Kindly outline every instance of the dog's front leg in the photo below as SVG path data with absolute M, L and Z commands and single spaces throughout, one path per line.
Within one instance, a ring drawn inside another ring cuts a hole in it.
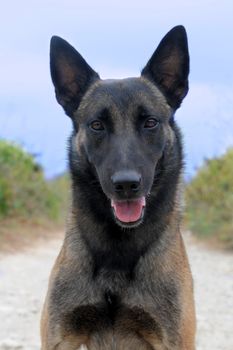
M 160 339 L 160 337 L 158 337 L 158 335 L 151 333 L 143 332 L 139 332 L 140 334 L 146 342 L 150 345 L 152 349 L 157 350 L 169 350 L 170 348 L 167 343 L 166 339 Z M 174 348 L 173 350 L 179 350 L 175 348 Z
M 86 338 L 84 339 L 83 337 L 79 338 L 71 336 L 68 336 L 58 344 L 55 346 L 54 350 L 88 350 L 88 348 L 85 344 L 84 342 L 86 342 Z
M 86 335 L 64 335 L 66 334 L 61 335 L 60 331 L 54 332 L 54 328 L 52 332 L 51 333 L 51 329 L 47 329 L 47 330 L 46 334 L 43 334 L 42 341 L 42 346 L 41 350 L 88 350 L 88 336 Z

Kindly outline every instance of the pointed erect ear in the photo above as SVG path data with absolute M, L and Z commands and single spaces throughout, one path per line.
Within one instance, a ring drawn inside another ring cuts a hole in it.
M 55 87 L 56 96 L 58 103 L 62 105 L 67 115 L 72 117 L 74 112 L 78 107 L 81 100 L 91 83 L 100 78 L 98 74 L 92 69 L 82 57 L 71 45 L 61 38 L 55 36 L 51 38 L 50 53 L 50 67 L 52 80 Z
M 156 85 L 164 94 L 168 102 L 172 108 L 177 109 L 180 105 L 188 90 L 189 59 L 187 36 L 184 26 L 176 26 L 163 38 L 158 47 L 142 72 L 142 76 L 144 76 L 156 84 Z

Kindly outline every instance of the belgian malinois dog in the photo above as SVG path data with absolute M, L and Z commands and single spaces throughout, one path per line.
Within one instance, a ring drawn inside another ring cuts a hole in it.
M 139 77 L 116 80 L 102 80 L 73 47 L 59 37 L 52 37 L 50 58 L 52 80 L 55 87 L 56 97 L 73 123 L 73 131 L 69 141 L 69 162 L 72 184 L 72 195 L 70 212 L 68 216 L 67 230 L 63 245 L 52 272 L 42 317 L 41 329 L 43 350 L 75 350 L 80 349 L 97 350 L 195 350 L 195 317 L 192 278 L 180 230 L 180 203 L 182 180 L 182 144 L 180 132 L 174 119 L 174 115 L 188 91 L 189 56 L 186 32 L 183 26 L 176 26 L 164 37 Z

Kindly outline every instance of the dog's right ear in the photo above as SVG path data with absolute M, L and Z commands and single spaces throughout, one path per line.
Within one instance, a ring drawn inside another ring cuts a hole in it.
M 53 35 L 50 45 L 50 67 L 52 80 L 55 87 L 56 96 L 58 103 L 62 105 L 67 115 L 71 117 L 78 107 L 81 100 L 88 88 L 95 80 L 99 79 L 99 75 L 92 69 L 78 52 L 67 42 L 61 38 Z

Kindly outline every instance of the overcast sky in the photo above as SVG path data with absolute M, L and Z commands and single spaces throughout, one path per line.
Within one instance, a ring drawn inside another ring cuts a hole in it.
M 49 42 L 52 35 L 59 35 L 71 43 L 84 57 L 93 68 L 100 73 L 102 78 L 119 78 L 138 75 L 164 35 L 175 25 L 184 24 L 188 34 L 191 60 L 190 91 L 176 117 L 179 124 L 183 128 L 187 168 L 186 172 L 189 176 L 195 168 L 200 165 L 203 159 L 223 153 L 228 146 L 233 146 L 233 4 L 232 0 L 160 1 L 132 1 L 120 0 L 113 2 L 102 0 L 73 1 L 55 0 L 2 2 L 0 17 L 0 82 L 0 137 L 16 141 L 37 156 L 38 161 L 42 163 L 49 177 L 64 171 L 66 164 L 66 140 L 71 128 L 70 121 L 64 114 L 60 106 L 56 103 L 49 73 Z

